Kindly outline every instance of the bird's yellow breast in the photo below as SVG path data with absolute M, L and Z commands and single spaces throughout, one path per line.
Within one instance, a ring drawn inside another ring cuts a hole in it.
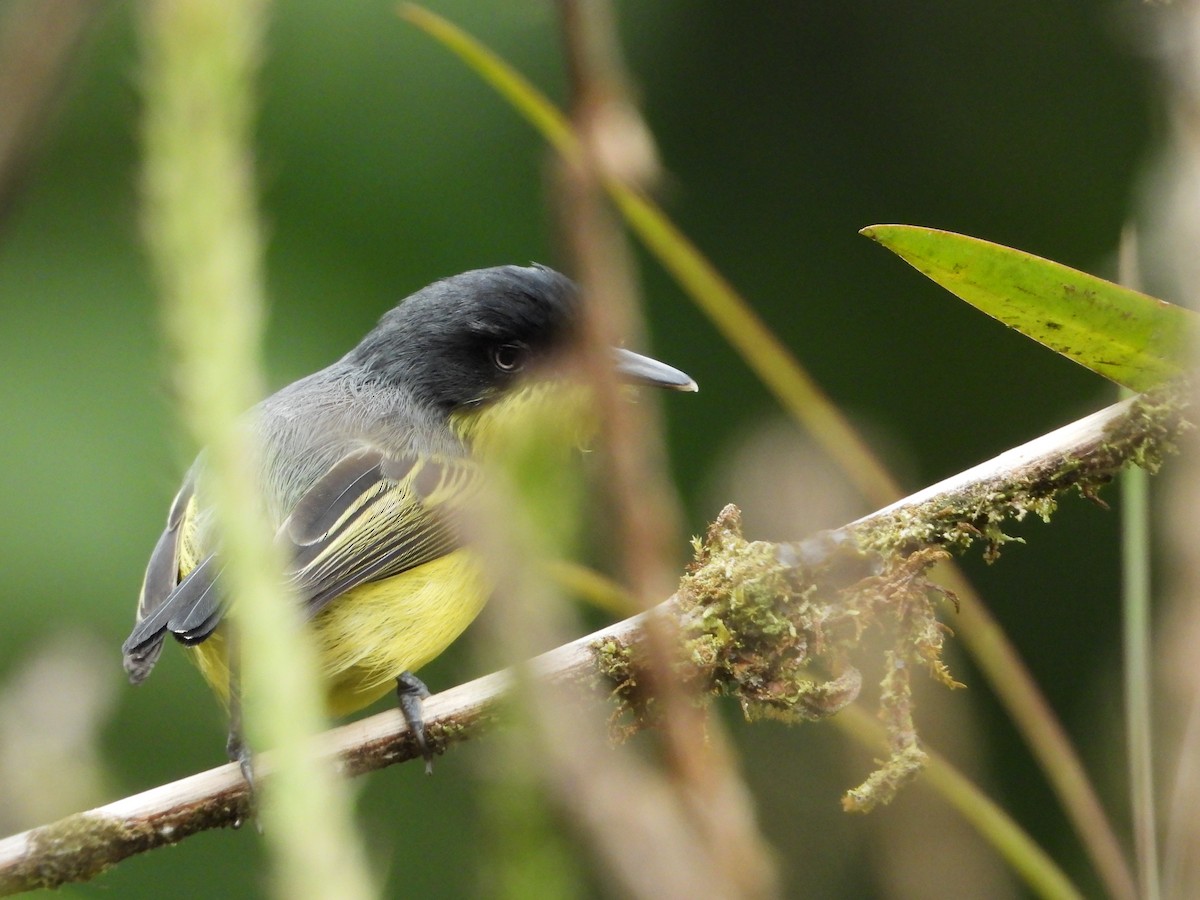
M 310 623 L 326 694 L 328 713 L 336 718 L 366 706 L 396 687 L 395 678 L 405 671 L 416 671 L 444 651 L 475 619 L 490 593 L 478 562 L 468 551 L 460 550 L 391 578 L 359 585 L 332 601 Z M 191 656 L 222 701 L 228 703 L 230 678 L 224 628 L 191 649 Z M 180 548 L 180 574 L 185 576 L 199 561 L 188 526 L 194 508 L 187 509 Z

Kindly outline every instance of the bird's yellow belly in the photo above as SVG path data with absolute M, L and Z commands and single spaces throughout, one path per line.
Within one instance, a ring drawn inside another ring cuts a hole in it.
M 406 671 L 415 671 L 443 652 L 478 615 L 489 594 L 477 562 L 466 551 L 460 550 L 390 579 L 360 585 L 334 600 L 311 621 L 310 628 L 316 646 L 321 674 L 326 687 L 328 713 L 335 717 L 354 712 L 394 689 L 396 677 Z M 191 650 L 204 677 L 226 702 L 229 694 L 229 673 L 224 636 L 221 630 Z

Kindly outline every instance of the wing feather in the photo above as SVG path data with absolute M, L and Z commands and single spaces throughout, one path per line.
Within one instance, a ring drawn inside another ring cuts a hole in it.
M 437 559 L 455 549 L 460 540 L 454 525 L 455 511 L 474 490 L 479 469 L 465 460 L 395 459 L 370 450 L 344 459 L 329 472 L 338 484 L 317 487 L 331 497 L 339 484 L 353 484 L 353 497 L 339 490 L 335 500 L 305 503 L 312 491 L 299 503 L 280 532 L 293 542 L 292 550 L 295 567 L 290 574 L 304 602 L 306 614 L 312 616 L 337 597 L 359 584 L 388 578 Z M 304 537 L 304 543 L 295 540 L 297 535 Z
M 168 513 L 166 527 L 159 538 L 149 560 L 138 602 L 134 630 L 123 646 L 123 663 L 133 683 L 138 683 L 148 676 L 161 653 L 165 632 L 156 625 L 144 627 L 146 622 L 159 619 L 179 583 L 179 543 L 181 528 L 188 506 L 193 496 L 194 484 L 190 474 L 174 499 Z
M 288 578 L 302 600 L 306 617 L 312 617 L 336 598 L 362 583 L 390 578 L 451 553 L 461 542 L 454 521 L 477 486 L 479 469 L 467 459 L 431 459 L 387 455 L 375 449 L 364 449 L 344 456 L 303 495 L 276 533 L 291 562 Z M 216 555 L 208 556 L 180 581 L 179 574 L 180 529 L 194 488 L 189 478 L 172 506 L 167 525 L 150 559 L 138 609 L 138 620 L 123 648 L 126 669 L 135 683 L 145 678 L 155 664 L 167 633 L 188 645 L 203 642 L 220 624 L 226 601 L 219 582 L 223 567 Z

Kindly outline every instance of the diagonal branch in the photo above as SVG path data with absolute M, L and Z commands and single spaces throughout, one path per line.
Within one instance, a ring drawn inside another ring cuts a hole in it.
M 1181 393 L 1165 391 L 1120 402 L 941 482 L 833 532 L 795 545 L 744 544 L 756 554 L 769 547 L 775 568 L 796 571 L 811 565 L 814 548 L 844 546 L 848 541 L 871 552 L 903 554 L 907 561 L 933 547 L 962 548 L 983 539 L 994 551 L 1004 539 L 999 523 L 1033 512 L 1048 517 L 1059 494 L 1073 488 L 1090 497 L 1129 463 L 1155 471 L 1184 427 Z M 232 825 L 247 815 L 247 791 L 236 765 L 228 764 L 0 841 L 0 895 L 89 879 L 130 855 L 178 841 L 198 831 Z M 603 684 L 603 675 L 613 676 L 613 648 L 636 648 L 648 615 L 670 616 L 694 644 L 705 614 L 696 610 L 690 585 L 651 611 L 620 622 L 541 655 L 529 663 L 531 675 L 539 681 L 582 686 Z M 334 760 L 346 775 L 355 775 L 420 756 L 398 711 L 387 711 L 330 731 L 319 738 L 323 755 Z M 430 738 L 439 751 L 484 732 L 499 716 L 499 705 L 513 679 L 506 671 L 490 674 L 427 699 L 425 709 Z M 721 688 L 737 695 L 749 712 L 765 701 L 722 675 L 724 660 L 690 652 L 691 677 L 705 689 Z M 854 699 L 853 679 L 836 672 L 799 702 L 810 703 L 832 684 L 843 687 L 824 714 Z M 266 778 L 271 776 L 271 754 L 260 756 Z M 796 710 L 796 718 L 815 718 L 812 708 Z M 701 549 L 701 558 L 717 549 L 712 541 Z M 744 582 L 729 581 L 723 589 L 744 588 Z M 927 659 L 933 669 L 941 661 Z

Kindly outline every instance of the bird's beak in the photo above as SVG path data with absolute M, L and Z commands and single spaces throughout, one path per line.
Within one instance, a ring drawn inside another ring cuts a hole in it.
M 633 384 L 657 387 L 686 392 L 694 392 L 698 390 L 698 385 L 691 377 L 669 365 L 623 348 L 617 348 L 613 350 L 616 371 L 619 378 Z

